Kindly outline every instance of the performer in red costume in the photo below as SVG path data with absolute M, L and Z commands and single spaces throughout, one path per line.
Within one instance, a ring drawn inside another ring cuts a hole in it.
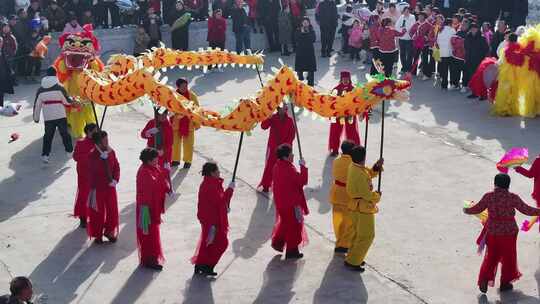
M 87 230 L 89 237 L 94 238 L 97 244 L 103 243 L 102 237 L 105 236 L 110 242 L 114 243 L 117 239 L 119 222 L 118 207 L 116 187 L 120 177 L 120 169 L 118 161 L 115 155 L 115 151 L 109 146 L 107 133 L 101 130 L 96 132 L 92 138 L 96 148 L 89 155 L 90 183 L 91 191 L 89 199 L 88 214 L 88 222 Z
M 202 169 L 203 181 L 200 186 L 198 196 L 198 210 L 197 215 L 202 229 L 200 239 L 195 254 L 191 260 L 195 266 L 194 273 L 210 276 L 215 276 L 218 274 L 213 270 L 228 246 L 228 240 L 227 236 L 228 230 L 228 213 L 230 201 L 232 197 L 235 185 L 232 181 L 226 190 L 223 189 L 223 180 L 220 176 L 219 168 L 215 162 L 208 162 L 204 164 Z
M 308 170 L 303 159 L 299 160 L 300 172 L 297 171 L 293 163 L 294 158 L 291 145 L 287 144 L 283 144 L 278 147 L 276 153 L 278 159 L 274 167 L 273 178 L 273 193 L 276 211 L 276 220 L 272 234 L 272 238 L 271 247 L 280 252 L 286 247 L 286 258 L 302 258 L 303 254 L 299 252 L 299 248 L 306 244 L 308 240 L 306 232 L 304 228 L 304 218 L 309 212 L 304 194 L 303 187 L 307 184 L 308 178 Z
M 533 216 L 540 216 L 540 209 L 534 208 L 523 202 L 519 196 L 508 191 L 511 181 L 509 176 L 505 174 L 498 174 L 494 181 L 495 187 L 494 191 L 485 194 L 477 204 L 469 208 L 464 208 L 465 214 L 478 214 L 488 209 L 488 219 L 486 224 L 482 233 L 486 235 L 486 241 L 487 251 L 480 269 L 478 280 L 478 285 L 481 292 L 486 293 L 489 286 L 494 286 L 494 282 L 498 265 L 501 262 L 500 292 L 507 291 L 514 289 L 512 283 L 521 277 L 517 262 L 517 251 L 516 244 L 519 229 L 515 221 L 515 209 L 526 215 Z
M 137 194 L 136 201 L 137 244 L 138 244 L 140 264 L 145 267 L 157 270 L 162 270 L 162 265 L 164 260 L 160 237 L 160 232 L 161 214 L 164 213 L 164 200 L 165 194 L 169 189 L 167 181 L 163 175 L 158 163 L 158 151 L 153 148 L 145 148 L 140 155 L 140 159 L 142 163 L 137 172 L 136 187 Z
M 515 171 L 522 175 L 529 178 L 532 178 L 534 182 L 534 186 L 533 190 L 532 197 L 536 202 L 537 203 L 537 207 L 540 207 L 540 154 L 535 160 L 532 165 L 528 170 L 522 167 L 523 166 L 516 167 Z
M 86 228 L 87 220 L 87 208 L 90 191 L 89 160 L 89 156 L 95 146 L 92 137 L 97 130 L 97 125 L 93 123 L 85 125 L 84 129 L 85 137 L 77 141 L 73 154 L 73 158 L 77 164 L 77 191 L 74 210 L 74 217 L 78 217 L 80 221 L 80 228 Z
M 261 127 L 264 131 L 270 128 L 270 132 L 267 145 L 266 156 L 266 161 L 263 175 L 258 187 L 262 188 L 262 192 L 268 192 L 272 184 L 272 177 L 273 169 L 277 159 L 276 154 L 276 150 L 279 145 L 284 144 L 292 145 L 295 138 L 294 120 L 288 115 L 287 106 L 278 107 L 277 113 L 276 113 L 266 120 L 261 123 Z
M 166 110 L 162 113 L 156 113 L 156 118 L 148 121 L 145 127 L 141 132 L 141 136 L 143 139 L 147 139 L 147 147 L 156 149 L 159 154 L 159 165 L 168 171 L 171 169 L 171 162 L 173 139 L 173 129 L 168 117 L 168 111 Z M 157 121 L 157 127 L 156 124 L 156 119 Z
M 335 122 L 331 123 L 329 137 L 329 150 L 332 156 L 337 156 L 341 142 L 342 133 L 345 127 L 345 136 L 347 140 L 352 141 L 356 145 L 360 145 L 360 139 L 358 129 L 358 125 L 356 116 L 351 117 L 337 118 Z M 340 84 L 333 89 L 337 91 L 337 95 L 342 96 L 344 93 L 352 91 L 354 87 L 351 82 L 351 77 L 350 72 L 346 71 L 342 71 L 340 75 Z

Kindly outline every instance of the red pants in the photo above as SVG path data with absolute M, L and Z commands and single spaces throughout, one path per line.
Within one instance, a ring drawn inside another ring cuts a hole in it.
M 161 264 L 164 262 L 164 258 L 162 249 L 161 245 L 159 224 L 156 225 L 150 224 L 148 234 L 145 235 L 141 229 L 137 228 L 137 243 L 139 251 L 139 258 L 141 264 L 149 264 L 156 263 Z
M 308 241 L 307 234 L 304 227 L 303 220 L 301 223 L 297 220 L 293 210 L 287 210 L 287 212 L 281 212 L 281 214 L 276 214 L 276 222 L 273 229 L 271 246 L 276 250 L 282 252 L 285 246 L 287 252 L 298 250 L 299 247 L 306 245 Z
M 227 248 L 228 246 L 227 229 L 217 227 L 217 231 L 212 244 L 208 245 L 207 244 L 208 235 L 210 230 L 211 225 L 205 225 L 201 223 L 202 230 L 200 239 L 194 256 L 192 257 L 191 262 L 196 265 L 207 265 L 213 267 L 216 265 Z
M 89 237 L 97 238 L 101 238 L 104 234 L 110 236 L 116 237 L 118 234 L 119 218 L 116 188 L 110 187 L 107 189 L 96 189 L 96 196 L 97 210 L 94 210 L 92 207 L 88 207 L 87 212 L 89 221 L 87 226 L 87 230 Z
M 78 187 L 75 201 L 74 212 L 74 217 L 77 217 L 82 219 L 86 219 L 87 217 L 87 210 L 88 202 L 90 191 L 90 186 L 87 181 L 84 180 L 84 181 L 79 178 L 78 181 Z
M 273 174 L 273 169 L 275 164 L 277 160 L 276 151 L 274 150 L 278 147 L 273 147 L 275 148 L 267 148 L 265 166 L 262 178 L 259 184 L 259 187 L 264 187 L 262 188 L 268 189 L 271 187 Z
M 499 262 L 501 265 L 501 276 L 500 283 L 503 284 L 510 283 L 517 280 L 521 277 L 517 263 L 517 252 L 516 247 L 517 235 L 503 235 L 505 236 L 492 235 L 488 233 L 486 243 L 487 248 L 482 265 L 481 266 L 478 281 L 479 286 L 483 282 L 488 282 L 489 286 L 493 286 Z
M 338 154 L 341 143 L 341 139 L 344 128 L 345 130 L 345 138 L 351 141 L 357 145 L 361 144 L 360 143 L 360 139 L 358 131 L 358 126 L 357 119 L 358 118 L 354 117 L 351 124 L 346 118 L 344 124 L 342 124 L 338 121 L 334 123 L 331 123 L 330 129 L 329 140 L 329 151 L 334 152 Z

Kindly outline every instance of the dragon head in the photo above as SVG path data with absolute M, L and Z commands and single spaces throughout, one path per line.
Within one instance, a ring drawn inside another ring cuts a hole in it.
M 82 32 L 76 33 L 66 33 L 59 37 L 59 43 L 62 49 L 61 52 L 61 56 L 64 60 L 66 67 L 70 70 L 82 70 L 87 67 L 89 62 L 95 57 L 100 48 L 99 42 L 93 34 L 93 29 L 91 25 L 85 25 Z

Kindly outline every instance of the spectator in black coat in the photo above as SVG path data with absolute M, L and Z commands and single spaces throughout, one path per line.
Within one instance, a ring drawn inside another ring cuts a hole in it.
M 41 16 L 42 14 L 43 16 L 43 11 L 40 5 L 39 0 L 32 0 L 31 3 L 30 7 L 28 7 L 27 12 L 28 17 L 29 15 L 29 19 L 31 19 L 35 17 L 37 12 L 39 12 Z
M 27 69 L 27 63 L 26 58 L 32 50 L 30 48 L 30 38 L 31 30 L 29 25 L 29 21 L 25 10 L 21 9 L 18 12 L 18 16 L 11 16 L 9 23 L 11 27 L 11 30 L 17 41 L 17 45 L 16 60 L 14 64 L 16 68 L 17 75 L 22 76 L 24 75 Z
M 528 15 L 529 11 L 528 6 L 528 0 L 513 0 L 513 6 L 511 14 L 511 25 L 514 29 L 518 27 L 526 24 L 526 19 Z
M 484 58 L 489 55 L 489 47 L 486 40 L 480 31 L 479 26 L 475 23 L 471 23 L 470 30 L 465 39 L 464 45 L 465 49 L 465 68 L 462 81 L 464 86 L 468 86 L 468 84 L 472 76 Z M 470 98 L 476 98 L 473 93 Z
M 13 86 L 14 84 L 14 80 L 11 68 L 8 64 L 3 52 L 1 52 L 3 45 L 3 40 L 0 36 L 0 106 L 4 106 L 4 94 L 14 94 Z
M 68 0 L 65 5 L 64 7 L 64 11 L 69 14 L 72 13 L 76 16 L 80 24 L 81 20 L 81 19 L 85 11 L 89 9 L 90 7 L 89 3 L 85 0 Z
M 228 18 L 231 16 L 231 12 L 233 8 L 233 2 L 230 0 L 214 0 L 212 4 L 212 8 L 214 11 L 218 9 L 219 9 L 223 12 L 222 13 L 223 18 L 227 19 Z
M 247 8 L 243 0 L 235 0 L 235 6 L 231 12 L 233 23 L 233 33 L 235 34 L 236 46 L 236 52 L 239 53 L 246 50 L 251 48 L 250 41 L 250 32 L 249 19 L 246 12 Z
M 49 27 L 50 31 L 55 32 L 62 32 L 65 26 L 66 22 L 66 16 L 64 11 L 58 4 L 57 0 L 51 0 L 50 4 L 46 11 L 46 18 L 48 19 Z M 31 15 L 30 18 L 34 18 Z
M 498 20 L 497 23 L 497 29 L 494 33 L 492 38 L 490 47 L 491 51 L 491 56 L 497 57 L 498 58 L 497 50 L 500 43 L 504 41 L 505 35 L 507 28 L 506 22 L 503 20 Z
M 307 79 L 308 85 L 313 86 L 314 84 L 314 73 L 317 68 L 314 45 L 316 38 L 315 32 L 308 17 L 304 17 L 301 24 L 300 28 L 297 29 L 296 34 L 296 42 L 295 65 L 295 71 L 297 72 L 299 80 L 304 81 L 304 72 L 308 73 Z
M 281 11 L 280 0 L 257 0 L 257 12 L 259 13 L 259 17 L 262 19 L 265 29 L 268 41 L 270 52 L 275 52 L 280 50 L 279 39 L 279 29 L 277 20 Z
M 178 50 L 187 51 L 189 46 L 189 27 L 191 20 L 190 13 L 187 11 L 182 2 L 177 2 L 174 13 L 169 16 L 168 24 L 171 26 L 171 30 L 172 48 Z
M 321 53 L 322 57 L 330 57 L 332 50 L 338 23 L 338 16 L 336 4 L 333 0 L 325 0 L 319 3 L 316 14 L 316 19 L 319 24 L 320 28 L 321 36 Z
M 152 7 L 149 7 L 145 18 L 143 21 L 143 25 L 146 31 L 150 37 L 150 42 L 148 46 L 149 49 L 153 47 L 159 47 L 162 39 L 161 27 L 162 23 L 161 17 L 156 13 Z

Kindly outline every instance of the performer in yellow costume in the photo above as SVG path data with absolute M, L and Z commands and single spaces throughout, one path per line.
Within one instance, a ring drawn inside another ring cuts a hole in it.
M 332 213 L 333 224 L 336 241 L 334 251 L 337 253 L 346 253 L 350 247 L 351 240 L 353 233 L 351 220 L 348 209 L 348 205 L 350 198 L 346 189 L 348 172 L 350 164 L 352 163 L 351 152 L 355 146 L 353 142 L 345 141 L 341 145 L 342 155 L 333 161 L 333 167 L 332 171 L 334 182 L 331 186 L 330 191 L 330 202 L 333 206 Z
M 84 69 L 90 69 L 96 71 L 102 71 L 104 65 L 96 55 L 99 50 L 99 43 L 97 39 L 93 34 L 91 25 L 85 25 L 82 32 L 73 34 L 69 33 L 63 34 L 59 39 L 59 43 L 62 48 L 61 53 L 54 63 L 58 78 L 70 96 L 74 97 L 78 102 L 74 105 L 66 109 L 68 123 L 70 127 L 72 136 L 76 138 L 80 138 L 84 137 L 84 127 L 89 123 L 96 123 L 90 100 L 76 99 L 81 96 L 79 78 Z
M 376 162 L 372 169 L 365 167 L 365 163 L 366 151 L 364 147 L 358 146 L 351 151 L 352 162 L 349 167 L 346 186 L 346 190 L 350 198 L 348 206 L 352 223 L 353 235 L 348 253 L 344 264 L 352 270 L 362 272 L 365 258 L 374 239 L 375 233 L 375 215 L 378 211 L 377 205 L 381 197 L 380 193 L 374 191 L 371 180 L 377 176 L 382 169 L 383 161 L 382 159 Z
M 200 128 L 200 125 L 191 120 L 189 117 L 178 114 L 174 114 L 172 117 L 173 137 L 172 166 L 178 166 L 180 163 L 180 159 L 181 153 L 184 164 L 183 168 L 190 168 L 192 163 L 194 142 L 194 131 Z M 196 94 L 189 90 L 187 80 L 183 78 L 179 78 L 176 82 L 177 92 L 182 95 L 187 99 L 193 102 L 198 108 L 199 106 L 198 98 Z

